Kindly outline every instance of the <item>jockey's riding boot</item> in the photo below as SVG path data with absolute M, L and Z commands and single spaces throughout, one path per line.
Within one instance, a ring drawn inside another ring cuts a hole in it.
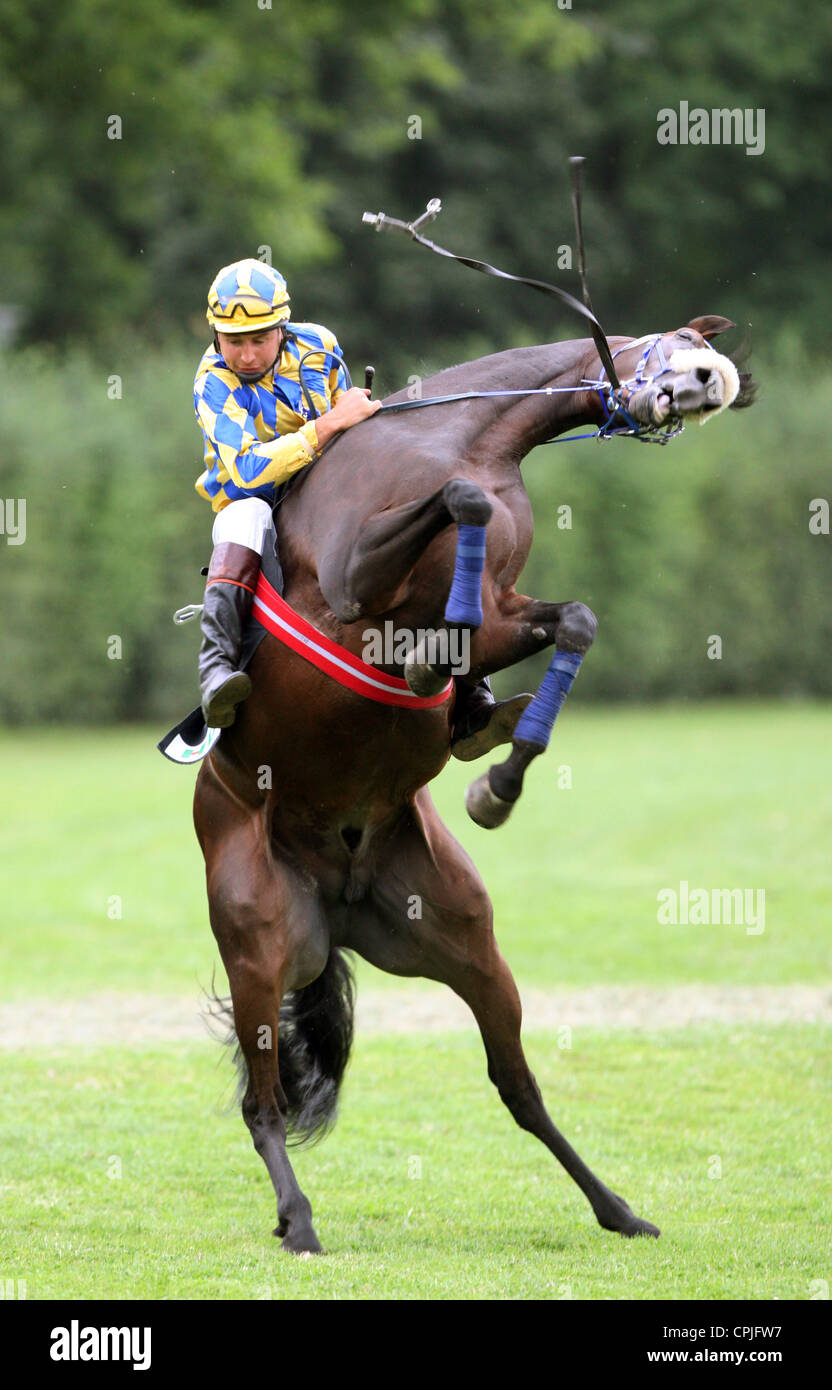
M 257 551 L 231 541 L 214 546 L 209 568 L 201 621 L 203 640 L 199 655 L 199 675 L 204 719 L 209 727 L 226 728 L 234 722 L 236 705 L 247 698 L 251 690 L 250 677 L 238 668 L 244 632 L 251 608 L 262 557 Z
M 511 741 L 515 727 L 521 715 L 533 697 L 531 693 L 524 693 L 499 702 L 495 702 L 488 677 L 474 684 L 460 679 L 456 679 L 456 698 L 451 750 L 454 757 L 464 761 L 470 761 L 490 751 L 499 744 Z

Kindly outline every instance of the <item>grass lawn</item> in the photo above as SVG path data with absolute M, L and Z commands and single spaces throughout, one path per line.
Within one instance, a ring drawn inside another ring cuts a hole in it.
M 296 1153 L 296 1170 L 313 1206 L 325 1259 L 284 1257 L 270 1233 L 276 1215 L 268 1178 L 236 1110 L 226 1110 L 233 1078 L 226 1054 L 210 1041 L 5 1051 L 0 1079 L 0 1277 L 26 1279 L 29 1298 L 224 1298 L 809 1299 L 816 1280 L 831 1280 L 828 1237 L 829 1032 L 822 1024 L 754 1022 L 646 1033 L 576 1029 L 568 1050 L 551 1033 L 530 1033 L 526 1047 L 554 1120 L 600 1176 L 664 1232 L 661 1240 L 627 1242 L 599 1230 L 584 1198 L 539 1142 L 518 1130 L 487 1081 L 480 1039 L 469 1033 L 359 1034 L 336 1130 L 320 1147 Z M 548 755 L 530 770 L 527 791 L 507 827 L 489 834 L 466 819 L 461 796 L 474 769 L 453 762 L 433 788 L 441 811 L 480 867 L 494 899 L 501 949 L 525 987 L 824 984 L 830 977 L 832 710 L 816 704 L 724 704 L 611 711 L 569 703 Z M 26 732 L 0 736 L 0 830 L 5 851 L 0 876 L 0 1001 L 69 1001 L 98 992 L 198 996 L 218 961 L 207 920 L 202 864 L 189 817 L 194 772 L 167 764 L 153 748 L 160 729 Z M 684 880 L 694 887 L 765 890 L 765 931 L 751 936 L 740 926 L 660 924 L 656 894 Z M 359 986 L 403 988 L 403 983 L 359 965 Z M 572 788 L 557 785 L 568 766 Z
M 809 1299 L 812 1280 L 831 1278 L 828 1238 L 829 1030 L 801 1025 L 775 1028 L 714 1029 L 650 1036 L 587 1034 L 564 1052 L 549 1035 L 532 1035 L 526 1048 L 555 1120 L 594 1169 L 663 1232 L 662 1239 L 628 1241 L 600 1230 L 583 1196 L 540 1143 L 517 1129 L 488 1083 L 478 1038 L 455 1035 L 358 1039 L 336 1130 L 314 1149 L 296 1151 L 296 1172 L 312 1204 L 325 1258 L 285 1256 L 271 1233 L 275 1206 L 268 1178 L 237 1112 L 229 1114 L 230 1063 L 207 1044 L 9 1057 L 0 1088 L 0 1272 L 27 1280 L 28 1298 L 220 1298 Z
M 463 810 L 463 789 L 480 766 L 452 762 L 433 787 L 437 803 L 452 829 L 478 863 L 494 901 L 498 939 L 520 983 L 536 986 L 636 983 L 666 985 L 695 981 L 746 984 L 818 982 L 832 976 L 832 944 L 828 929 L 832 899 L 832 708 L 810 704 L 720 704 L 619 710 L 588 709 L 569 701 L 549 750 L 530 770 L 523 799 L 506 826 L 491 833 L 474 826 Z M 194 771 L 169 764 L 153 747 L 159 729 L 20 732 L 0 738 L 0 827 L 4 848 L 0 884 L 5 920 L 0 992 L 5 999 L 105 989 L 182 993 L 208 982 L 217 956 L 208 925 L 202 862 L 190 820 Z M 693 887 L 765 889 L 765 932 L 749 936 L 742 926 L 669 926 L 657 921 L 657 893 L 685 880 Z M 572 789 L 559 788 L 558 768 L 571 768 Z M 366 967 L 376 988 L 389 979 Z

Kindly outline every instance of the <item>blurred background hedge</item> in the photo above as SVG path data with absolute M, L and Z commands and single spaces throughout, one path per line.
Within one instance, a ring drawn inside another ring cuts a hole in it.
M 707 8 L 688 0 L 619 0 L 562 10 L 548 0 L 508 8 L 497 0 L 367 0 L 349 11 L 329 0 L 291 8 L 214 0 L 80 0 L 58 10 L 37 0 L 0 9 L 0 265 L 0 499 L 27 499 L 27 543 L 15 547 L 0 536 L 0 707 L 5 721 L 172 719 L 195 701 L 196 630 L 173 628 L 172 608 L 198 598 L 210 544 L 211 511 L 191 489 L 202 455 L 191 403 L 192 371 L 206 343 L 203 298 L 217 266 L 244 255 L 269 255 L 288 278 L 295 313 L 335 329 L 356 375 L 373 360 L 380 394 L 446 364 L 523 343 L 578 336 L 574 322 L 536 295 L 483 279 L 360 225 L 364 208 L 412 218 L 436 195 L 446 207 L 434 233 L 442 244 L 575 288 L 576 274 L 556 270 L 557 247 L 572 243 L 566 157 L 587 155 L 586 229 L 595 306 L 609 333 L 671 328 L 700 313 L 723 313 L 750 327 L 761 401 L 659 450 L 627 441 L 546 446 L 524 465 L 538 530 L 522 588 L 543 598 L 584 598 L 600 616 L 600 637 L 581 677 L 582 698 L 639 699 L 727 694 L 829 695 L 832 684 L 829 535 L 809 533 L 809 502 L 832 495 L 827 425 L 832 405 L 832 271 L 826 189 L 832 142 L 832 12 L 819 0 L 801 6 L 799 23 L 774 0 Z M 766 152 L 749 157 L 742 147 L 658 146 L 657 111 L 685 100 L 695 105 L 765 110 Z M 722 660 L 707 659 L 710 636 L 723 638 Z M 122 638 L 122 660 L 107 658 L 110 636 Z M 512 687 L 533 680 L 539 668 L 507 677 Z M 562 505 L 572 507 L 571 530 L 556 525 Z

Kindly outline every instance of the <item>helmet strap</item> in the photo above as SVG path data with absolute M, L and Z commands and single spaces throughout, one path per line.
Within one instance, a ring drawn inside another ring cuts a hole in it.
M 278 349 L 275 359 L 267 369 L 260 373 L 252 374 L 235 373 L 244 384 L 254 385 L 274 370 L 281 356 L 286 338 L 294 335 L 287 335 L 283 324 L 276 325 L 281 335 L 279 341 Z M 219 343 L 217 330 L 215 328 L 213 338 L 214 351 L 219 355 L 223 356 Z

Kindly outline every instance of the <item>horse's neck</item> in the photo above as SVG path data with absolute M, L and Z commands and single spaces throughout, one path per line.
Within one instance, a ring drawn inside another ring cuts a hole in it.
M 589 423 L 603 418 L 597 395 L 581 385 L 582 381 L 598 379 L 602 371 L 594 344 L 590 338 L 508 350 L 445 370 L 421 383 L 421 393 L 424 398 L 474 391 L 501 392 L 543 391 L 548 387 L 554 388 L 552 394 L 494 396 L 489 401 L 491 409 L 483 424 L 480 439 L 492 446 L 504 442 L 517 457 L 521 457 L 538 444 L 583 423 Z M 403 391 L 390 400 L 407 398 Z
M 600 363 L 591 338 L 510 350 L 454 367 L 421 381 L 419 394 L 422 401 L 480 391 L 489 393 L 486 399 L 436 405 L 399 414 L 380 414 L 354 432 L 350 429 L 335 439 L 299 487 L 293 488 L 279 514 L 280 547 L 287 577 L 304 572 L 315 592 L 303 612 L 314 620 L 318 607 L 327 610 L 317 583 L 320 555 L 338 550 L 332 536 L 380 512 L 414 500 L 410 487 L 423 489 L 424 499 L 460 471 L 498 489 L 507 478 L 513 488 L 520 482 L 516 465 L 538 444 L 575 426 L 601 418 L 599 398 L 580 384 L 600 376 Z M 384 399 L 387 404 L 412 398 L 408 389 Z M 349 507 L 345 509 L 346 478 L 349 482 Z

